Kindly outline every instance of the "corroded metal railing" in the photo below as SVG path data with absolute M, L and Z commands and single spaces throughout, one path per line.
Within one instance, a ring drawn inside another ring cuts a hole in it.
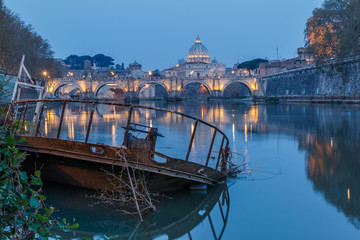
M 57 130 L 56 138 L 59 140 L 64 118 L 66 106 L 70 103 L 76 103 L 91 104 L 91 109 L 88 121 L 84 143 L 87 143 L 89 139 L 90 131 L 93 121 L 94 112 L 97 105 L 108 105 L 128 108 L 128 117 L 125 129 L 125 132 L 123 140 L 123 145 L 128 141 L 129 133 L 134 109 L 144 109 L 174 114 L 194 121 L 194 124 L 184 160 L 189 162 L 189 158 L 194 142 L 195 135 L 199 124 L 203 124 L 213 131 L 209 148 L 206 157 L 204 166 L 209 167 L 209 160 L 213 151 L 215 139 L 218 133 L 220 135 L 221 141 L 216 162 L 214 169 L 218 170 L 219 166 L 221 171 L 225 171 L 228 169 L 229 151 L 230 153 L 229 145 L 229 141 L 226 135 L 218 128 L 202 120 L 180 112 L 145 106 L 133 105 L 108 102 L 90 101 L 74 100 L 52 99 L 45 99 L 41 100 L 34 100 L 16 101 L 12 102 L 5 120 L 5 124 L 9 126 L 10 124 L 11 134 L 26 136 L 24 129 L 26 124 L 26 116 L 28 109 L 31 104 L 35 104 L 35 109 L 32 120 L 36 130 L 31 132 L 32 136 L 39 137 L 41 121 L 42 121 L 44 108 L 45 104 L 53 102 L 62 103 L 60 118 Z

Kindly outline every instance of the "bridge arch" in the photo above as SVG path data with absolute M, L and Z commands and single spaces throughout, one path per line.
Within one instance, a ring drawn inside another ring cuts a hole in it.
M 164 83 L 155 81 L 148 81 L 150 82 L 145 82 L 140 85 L 136 93 L 137 97 L 140 97 L 140 92 L 146 88 L 151 85 L 156 85 L 161 86 L 166 92 L 168 98 L 169 96 L 169 90 L 168 88 Z
M 97 98 L 98 98 L 98 95 L 101 89 L 107 88 L 111 89 L 112 88 L 116 89 L 120 89 L 122 92 L 124 96 L 125 99 L 125 97 L 126 89 L 122 86 L 119 84 L 117 84 L 113 82 L 108 82 L 106 83 L 101 84 L 95 89 L 94 93 L 94 97 Z
M 254 93 L 253 92 L 251 85 L 245 81 L 240 80 L 236 80 L 234 81 L 230 81 L 225 84 L 221 93 L 221 97 L 225 97 L 224 95 L 225 91 L 230 85 L 237 84 L 241 84 L 241 85 L 246 87 L 246 88 L 249 92 L 250 96 L 253 96 Z
M 213 95 L 212 94 L 212 91 L 210 87 L 205 83 L 201 81 L 198 81 L 194 80 L 196 81 L 191 81 L 184 84 L 180 92 L 180 96 L 182 95 L 184 94 L 182 94 L 185 89 L 189 87 L 189 85 L 191 85 L 198 84 L 202 86 L 206 89 L 209 96 Z
M 75 90 L 79 90 L 80 94 L 80 99 L 83 94 L 83 92 L 80 86 L 80 85 L 77 84 L 72 82 L 70 84 L 70 82 L 68 83 L 61 83 L 54 87 L 54 89 L 52 93 L 53 96 L 55 97 L 60 89 L 65 86 L 73 86 L 71 90 L 70 89 L 69 94 Z

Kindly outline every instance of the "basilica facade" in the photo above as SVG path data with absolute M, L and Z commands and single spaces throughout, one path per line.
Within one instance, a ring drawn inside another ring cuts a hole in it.
M 186 60 L 184 59 L 179 60 L 177 65 L 167 69 L 166 69 L 161 72 L 161 75 L 165 77 L 195 78 L 220 77 L 225 74 L 226 70 L 226 66 L 223 64 L 218 62 L 215 58 L 211 61 L 208 49 L 203 45 L 200 39 L 199 34 L 196 39 L 195 44 L 189 49 L 188 54 Z

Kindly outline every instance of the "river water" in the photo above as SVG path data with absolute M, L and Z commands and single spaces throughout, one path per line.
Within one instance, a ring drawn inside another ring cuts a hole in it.
M 219 127 L 229 138 L 234 162 L 242 165 L 243 172 L 236 177 L 228 179 L 227 184 L 200 191 L 186 191 L 171 193 L 165 198 L 156 203 L 158 211 L 146 215 L 144 224 L 137 226 L 137 217 L 120 214 L 105 206 L 97 205 L 95 200 L 86 196 L 94 193 L 83 189 L 50 183 L 45 183 L 45 194 L 48 198 L 48 203 L 54 205 L 58 211 L 56 216 L 80 223 L 80 228 L 69 234 L 65 234 L 65 239 L 75 239 L 85 237 L 102 239 L 104 235 L 113 236 L 118 235 L 120 239 L 285 239 L 360 239 L 360 109 L 358 105 L 274 104 L 260 104 L 235 102 L 195 101 L 168 103 L 159 101 L 140 103 L 146 105 L 180 111 L 200 118 Z M 175 157 L 183 156 L 187 145 L 184 140 L 193 127 L 165 115 L 155 115 L 145 112 L 138 119 L 146 118 L 144 124 L 156 126 L 165 138 L 158 138 L 160 150 Z M 101 140 L 109 144 L 118 144 L 122 139 L 114 133 L 127 122 L 119 109 L 97 109 L 90 140 L 94 142 Z M 66 138 L 76 140 L 84 137 L 85 110 L 78 106 L 72 106 L 67 109 L 63 134 Z M 199 129 L 199 138 L 195 138 L 195 144 L 192 150 L 193 158 L 201 157 L 203 153 L 203 139 L 207 144 L 211 136 Z M 56 120 L 50 115 L 59 116 L 58 112 L 47 111 L 46 134 L 51 135 L 52 125 L 56 125 Z

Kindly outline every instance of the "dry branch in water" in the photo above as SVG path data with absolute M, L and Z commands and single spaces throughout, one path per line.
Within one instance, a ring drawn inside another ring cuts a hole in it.
M 98 199 L 100 204 L 105 204 L 122 213 L 139 216 L 140 221 L 143 221 L 142 217 L 142 213 L 149 211 L 156 211 L 156 207 L 153 203 L 155 198 L 160 196 L 157 194 L 150 194 L 146 184 L 146 175 L 144 171 L 137 170 L 127 161 L 124 149 L 119 150 L 115 149 L 119 158 L 118 160 L 125 162 L 125 165 L 121 171 L 116 171 L 113 166 L 111 171 L 103 169 L 107 176 L 108 185 L 105 190 L 99 191 L 99 194 L 91 197 Z

